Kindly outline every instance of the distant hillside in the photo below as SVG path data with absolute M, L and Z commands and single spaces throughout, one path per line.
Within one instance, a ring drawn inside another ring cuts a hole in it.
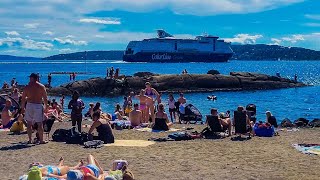
M 0 55 L 0 60 L 38 60 L 41 58 L 29 57 L 21 57 L 17 56 L 5 55 Z
M 42 59 L 47 60 L 85 60 L 86 58 L 89 60 L 122 60 L 122 57 L 124 53 L 124 51 L 116 50 L 112 51 L 94 51 L 80 52 L 65 54 L 61 54 L 50 56 Z
M 232 60 L 320 60 L 320 51 L 317 51 L 303 48 L 293 47 L 286 47 L 275 45 L 255 44 L 257 45 L 231 45 L 234 52 L 234 57 L 233 55 Z M 87 51 L 87 60 L 121 60 L 124 52 L 120 50 L 115 51 Z M 49 60 L 84 60 L 86 57 L 85 52 L 78 52 L 74 53 L 66 54 L 61 54 L 48 57 L 42 59 Z
M 320 60 L 320 51 L 317 51 L 303 48 L 295 47 L 286 47 L 275 45 L 256 44 L 254 45 L 232 45 L 232 48 L 234 52 L 234 54 L 232 58 L 234 60 Z

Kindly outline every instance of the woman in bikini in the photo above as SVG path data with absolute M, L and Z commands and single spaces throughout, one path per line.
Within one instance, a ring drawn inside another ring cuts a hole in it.
M 105 179 L 103 170 L 96 159 L 91 155 L 90 154 L 87 158 L 87 166 L 86 164 L 85 166 L 82 161 L 79 161 L 83 164 L 81 164 L 74 170 L 70 170 L 67 174 L 67 175 L 66 179 L 69 180 L 103 180 Z
M 145 91 L 145 95 L 151 98 L 152 100 L 148 107 L 149 112 L 150 110 L 152 120 L 154 123 L 155 119 L 155 101 L 159 99 L 160 99 L 159 93 L 153 88 L 152 89 L 151 84 L 150 82 L 146 82 L 145 85 L 146 86 Z
M 40 163 L 39 162 L 30 164 L 30 168 L 35 166 L 38 167 L 41 172 L 43 178 L 44 177 L 50 177 L 59 179 L 66 178 L 67 174 L 71 169 L 75 169 L 79 168 L 82 164 L 82 162 L 80 162 L 77 166 L 73 167 L 65 166 L 64 163 L 64 159 L 61 157 L 59 161 L 59 162 L 58 166 L 53 166 L 49 165 L 45 166 Z
M 145 91 L 143 88 L 140 92 L 140 95 L 137 95 L 136 98 L 138 98 L 140 101 L 140 109 L 142 113 L 142 123 L 147 123 L 149 119 L 149 109 L 148 105 L 151 104 L 153 104 L 153 102 L 152 98 L 149 97 L 145 95 Z

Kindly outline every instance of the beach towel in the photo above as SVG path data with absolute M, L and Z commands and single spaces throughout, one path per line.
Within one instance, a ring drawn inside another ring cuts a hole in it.
M 172 132 L 181 131 L 181 129 L 171 128 L 167 131 L 157 130 L 153 130 L 152 128 L 146 127 L 144 128 L 135 128 L 135 130 L 143 132 L 156 132 L 154 133 L 163 132 Z
M 294 147 L 299 151 L 305 154 L 320 155 L 320 144 L 293 144 L 293 148 Z
M 145 147 L 155 144 L 155 142 L 154 141 L 138 140 L 115 140 L 115 142 L 111 144 L 104 144 L 104 146 L 114 146 L 131 147 Z
M 4 129 L 3 130 L 0 126 L 0 132 L 10 132 L 10 129 L 6 129 L 8 128 Z

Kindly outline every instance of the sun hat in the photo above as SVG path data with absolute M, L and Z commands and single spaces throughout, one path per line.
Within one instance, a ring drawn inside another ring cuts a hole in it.
M 42 178 L 42 173 L 39 167 L 35 166 L 34 166 L 30 168 L 28 172 L 28 176 L 27 180 L 41 180 Z
M 83 180 L 84 177 L 83 173 L 79 170 L 70 170 L 67 174 L 67 180 Z

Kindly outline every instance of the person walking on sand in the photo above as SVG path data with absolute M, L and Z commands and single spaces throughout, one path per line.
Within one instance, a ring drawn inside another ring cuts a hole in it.
M 70 101 L 68 105 L 68 109 L 71 109 L 71 115 L 72 125 L 74 129 L 77 123 L 78 128 L 78 132 L 82 133 L 81 132 L 82 120 L 82 111 L 85 107 L 84 103 L 83 102 L 79 97 L 80 95 L 78 91 L 74 91 L 72 96 L 72 100 Z
M 25 110 L 25 119 L 27 122 L 27 132 L 29 140 L 28 143 L 32 143 L 32 127 L 36 122 L 38 129 L 37 129 L 39 136 L 39 143 L 42 144 L 46 143 L 43 139 L 43 128 L 44 112 L 47 112 L 48 101 L 47 94 L 45 86 L 37 81 L 38 79 L 38 75 L 34 73 L 33 73 L 28 77 L 30 77 L 30 81 L 28 85 L 24 88 L 24 90 L 22 94 L 21 106 L 23 113 Z M 44 108 L 42 102 L 42 101 L 44 101 Z
M 140 95 L 137 95 L 136 98 L 138 98 L 140 101 L 140 106 L 139 108 L 142 113 L 142 123 L 147 123 L 149 120 L 149 106 L 152 105 L 153 107 L 153 102 L 152 98 L 151 98 L 144 94 L 146 93 L 144 89 L 143 88 L 140 92 Z

